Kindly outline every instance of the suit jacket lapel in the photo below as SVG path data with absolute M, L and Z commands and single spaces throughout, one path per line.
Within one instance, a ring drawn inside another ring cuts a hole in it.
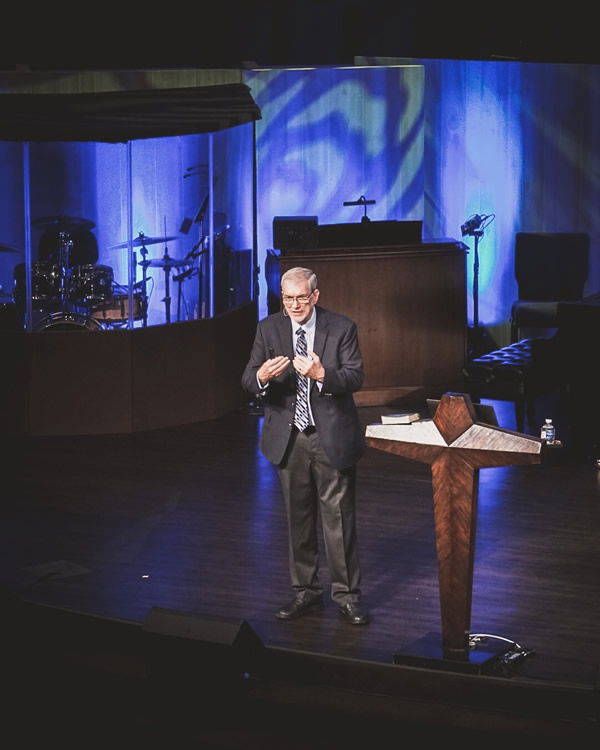
M 280 340 L 280 350 L 275 352 L 288 356 L 290 360 L 294 358 L 294 353 L 292 337 L 292 326 L 289 317 L 281 315 L 277 327 L 278 333 Z
M 317 307 L 317 313 L 314 342 L 314 350 L 317 355 L 322 358 L 329 330 L 327 315 L 323 310 Z

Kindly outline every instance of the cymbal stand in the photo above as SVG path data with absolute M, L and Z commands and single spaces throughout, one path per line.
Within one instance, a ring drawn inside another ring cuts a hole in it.
M 59 233 L 59 272 L 60 276 L 59 291 L 62 313 L 67 312 L 68 289 L 67 274 L 68 276 L 70 250 L 73 246 L 73 242 L 68 232 L 63 231 Z
M 148 252 L 143 239 L 144 235 L 140 232 L 139 236 L 142 241 L 140 248 L 140 252 L 142 256 L 142 260 L 140 264 L 142 267 L 142 301 L 143 319 L 142 326 L 147 328 L 147 312 L 148 308 L 146 291 L 148 278 L 147 277 L 147 268 L 150 263 L 146 259 Z
M 171 307 L 170 284 L 170 274 L 173 266 L 172 261 L 168 253 L 168 248 L 165 244 L 165 251 L 162 260 L 164 265 L 165 281 L 165 295 L 162 301 L 165 303 L 165 310 L 166 322 L 167 324 L 171 322 Z

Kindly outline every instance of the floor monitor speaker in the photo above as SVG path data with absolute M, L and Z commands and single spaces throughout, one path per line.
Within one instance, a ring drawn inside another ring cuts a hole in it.
M 264 647 L 261 640 L 247 622 L 242 619 L 211 616 L 152 607 L 143 624 L 146 659 L 149 676 L 155 677 L 169 685 L 180 683 L 195 685 L 206 692 L 232 691 L 240 687 L 249 676 L 260 672 Z

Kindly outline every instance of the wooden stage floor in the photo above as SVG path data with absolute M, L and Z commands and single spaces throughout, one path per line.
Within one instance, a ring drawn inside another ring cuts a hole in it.
M 1 534 L 3 620 L 11 638 L 4 640 L 14 682 L 12 718 L 26 735 L 41 729 L 29 716 L 42 716 L 45 732 L 79 740 L 83 727 L 96 726 L 98 739 L 117 729 L 134 744 L 192 736 L 196 747 L 243 748 L 372 748 L 393 747 L 409 728 L 423 739 L 460 737 L 463 742 L 485 738 L 557 738 L 584 741 L 598 738 L 600 639 L 600 469 L 591 464 L 557 460 L 550 465 L 483 469 L 480 475 L 471 629 L 492 643 L 515 642 L 534 652 L 517 663 L 474 675 L 443 663 L 405 664 L 401 658 L 418 643 L 439 637 L 440 619 L 429 467 L 368 448 L 358 469 L 358 520 L 364 599 L 374 617 L 369 627 L 351 627 L 342 620 L 329 599 L 325 610 L 289 623 L 276 620 L 274 611 L 289 598 L 285 520 L 276 472 L 257 450 L 262 417 L 245 409 L 215 421 L 131 435 L 16 439 L 7 455 Z M 510 405 L 494 402 L 501 426 L 514 430 Z M 363 424 L 378 421 L 382 408 L 362 407 Z M 162 663 L 155 656 L 179 648 Z M 327 564 L 323 555 L 322 578 L 327 585 Z

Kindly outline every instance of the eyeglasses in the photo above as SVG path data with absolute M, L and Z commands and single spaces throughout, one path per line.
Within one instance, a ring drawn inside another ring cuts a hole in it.
M 314 291 L 314 290 L 307 295 L 290 296 L 286 295 L 282 295 L 282 300 L 285 306 L 292 306 L 293 302 L 297 302 L 301 305 L 307 304 L 309 301 Z

